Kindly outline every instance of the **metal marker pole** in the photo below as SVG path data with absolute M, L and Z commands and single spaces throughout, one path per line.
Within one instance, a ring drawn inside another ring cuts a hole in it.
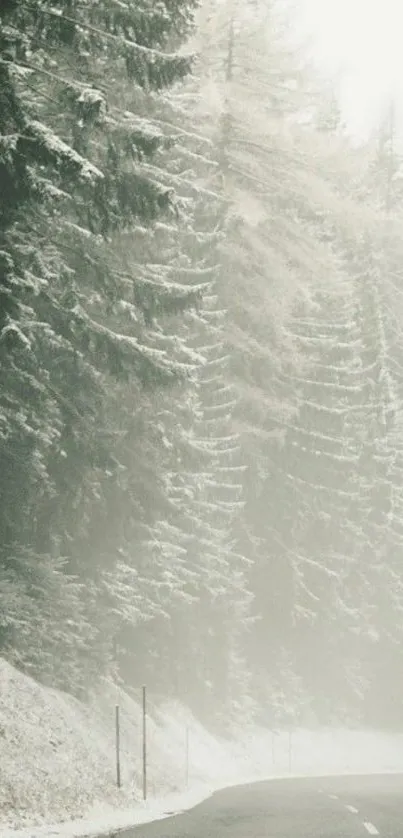
M 291 773 L 292 767 L 292 732 L 290 729 L 289 734 L 289 770 Z
M 189 726 L 187 726 L 186 729 L 186 788 L 188 788 L 189 784 L 189 731 Z
M 147 736 L 146 713 L 146 686 L 142 686 L 142 710 L 143 732 L 143 799 L 146 800 L 147 798 Z
M 121 786 L 121 780 L 120 757 L 120 727 L 119 706 L 120 705 L 116 704 L 115 709 L 115 733 L 116 755 L 116 777 L 117 787 L 120 788 Z

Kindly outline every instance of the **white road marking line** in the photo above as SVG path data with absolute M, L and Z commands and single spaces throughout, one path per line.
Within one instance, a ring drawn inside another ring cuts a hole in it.
M 345 807 L 348 811 L 354 814 L 358 814 L 359 812 L 359 810 L 353 806 L 351 805 L 346 804 Z
M 370 835 L 376 835 L 376 836 L 380 834 L 376 827 L 373 824 L 369 822 L 364 822 L 363 824 L 365 828 Z
M 328 797 L 333 800 L 339 800 L 339 797 L 337 795 L 333 794 L 329 794 Z

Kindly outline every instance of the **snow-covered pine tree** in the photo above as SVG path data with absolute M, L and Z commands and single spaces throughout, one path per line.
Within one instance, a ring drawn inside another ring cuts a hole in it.
M 189 72 L 191 59 L 174 51 L 192 24 L 193 2 L 137 7 L 134 3 L 118 8 L 107 3 L 78 4 L 9 3 L 1 9 L 1 177 L 7 187 L 1 195 L 1 355 L 2 427 L 1 470 L 2 480 L 1 541 L 6 555 L 26 546 L 38 552 L 69 556 L 69 569 L 88 575 L 85 563 L 92 521 L 90 509 L 94 504 L 107 511 L 114 477 L 119 468 L 114 456 L 115 428 L 108 427 L 107 389 L 111 379 L 131 377 L 153 388 L 178 372 L 168 353 L 151 347 L 141 338 L 150 308 L 183 307 L 195 298 L 183 288 L 168 288 L 161 275 L 155 283 L 144 269 L 138 278 L 138 265 L 128 267 L 130 231 L 171 210 L 173 183 L 162 182 L 156 170 L 147 169 L 147 160 L 169 144 L 169 127 L 152 121 L 162 90 Z
M 366 214 L 353 191 L 360 179 L 360 169 L 335 125 L 321 125 L 319 135 L 306 118 L 312 107 L 311 86 L 301 88 L 300 62 L 277 36 L 276 18 L 256 4 L 222 3 L 216 17 L 210 9 L 210 58 L 211 76 L 219 74 L 218 97 L 223 112 L 220 149 L 224 186 L 233 208 L 226 249 L 227 278 L 225 284 L 234 375 L 240 397 L 237 414 L 248 465 L 243 537 L 247 552 L 256 559 L 251 575 L 260 620 L 251 636 L 250 655 L 256 669 L 270 673 L 278 691 L 278 670 L 284 659 L 284 645 L 314 702 L 317 713 L 327 718 L 335 706 L 357 712 L 363 685 L 363 668 L 360 661 L 361 635 L 369 632 L 370 603 L 365 589 L 359 591 L 362 579 L 363 500 L 359 471 L 365 391 L 359 372 L 363 347 L 362 323 L 357 322 L 357 289 L 345 252 L 352 244 L 351 231 L 362 241 Z M 351 192 L 346 195 L 347 170 Z
M 268 550 L 267 481 L 272 470 L 271 449 L 284 433 L 283 421 L 295 408 L 280 371 L 293 356 L 293 342 L 285 335 L 284 322 L 305 278 L 309 285 L 317 250 L 310 227 L 297 217 L 295 202 L 306 200 L 309 185 L 300 153 L 284 123 L 285 115 L 295 114 L 298 106 L 303 107 L 304 93 L 299 90 L 298 62 L 284 49 L 273 17 L 255 4 L 227 3 L 215 14 L 211 9 L 209 39 L 206 48 L 206 85 L 214 88 L 220 124 L 218 143 L 224 193 L 229 206 L 222 260 L 219 295 L 228 309 L 227 340 L 232 358 L 230 369 L 239 400 L 236 412 L 237 428 L 248 467 L 243 480 L 246 497 L 245 512 L 237 526 L 238 545 L 255 561 L 250 577 L 256 596 L 256 611 L 262 619 L 251 634 L 247 651 L 256 671 L 265 668 L 278 682 L 276 666 L 284 656 L 280 645 L 287 641 L 287 629 L 293 598 L 293 572 L 283 556 L 275 567 L 273 552 Z M 267 633 L 264 628 L 275 613 L 280 621 L 277 633 Z M 313 189 L 320 185 L 312 173 Z
M 332 179 L 345 203 L 346 217 L 352 219 L 348 225 L 335 211 L 317 216 L 319 237 L 330 245 L 329 270 L 335 257 L 341 266 L 339 284 L 325 282 L 326 293 L 316 297 L 317 306 L 308 340 L 312 347 L 310 378 L 315 398 L 308 394 L 307 404 L 320 412 L 325 422 L 320 428 L 324 438 L 341 447 L 341 458 L 319 443 L 315 453 L 318 470 L 309 457 L 304 464 L 303 447 L 297 440 L 297 460 L 309 485 L 314 475 L 320 475 L 322 490 L 317 501 L 306 491 L 300 503 L 313 511 L 313 535 L 308 554 L 311 559 L 316 557 L 317 568 L 330 569 L 334 585 L 328 584 L 312 603 L 312 629 L 323 644 L 322 651 L 300 631 L 301 650 L 316 649 L 313 659 L 303 651 L 303 661 L 316 660 L 311 673 L 323 683 L 309 689 L 325 702 L 318 710 L 328 715 L 333 705 L 338 711 L 361 716 L 368 712 L 373 685 L 380 682 L 370 669 L 380 650 L 378 621 L 380 613 L 390 614 L 400 600 L 395 571 L 390 568 L 390 525 L 395 516 L 391 476 L 396 458 L 396 389 L 391 372 L 379 255 L 379 217 L 361 186 L 362 166 L 358 155 L 346 147 L 346 161 L 338 170 L 333 168 Z M 347 471 L 341 484 L 335 472 L 324 467 L 324 456 L 345 461 Z M 298 423 L 304 435 L 319 425 L 303 406 L 298 416 Z M 323 530 L 325 539 L 318 537 L 317 528 L 322 526 L 318 512 L 322 506 L 326 518 L 326 493 L 328 523 Z M 336 420 L 338 414 L 342 421 L 339 427 L 331 423 L 326 432 L 326 412 Z M 353 177 L 339 177 L 347 163 Z M 336 498 L 340 488 L 345 499 L 344 510 Z M 332 589 L 336 595 L 332 605 L 325 599 Z M 380 656 L 384 661 L 391 633 Z M 343 294 L 342 307 L 336 303 L 341 288 Z M 334 403 L 328 405 L 324 384 Z M 323 332 L 323 314 L 329 324 Z M 300 545 L 305 544 L 302 527 Z
M 204 234 L 198 230 L 197 208 L 201 198 L 194 181 L 193 164 L 198 157 L 203 161 L 202 149 L 207 143 L 200 135 L 183 128 L 183 114 L 180 128 L 171 128 L 177 140 L 165 162 L 176 184 L 180 225 L 174 220 L 154 224 L 153 231 L 146 235 L 147 249 L 143 256 L 155 281 L 159 275 L 164 277 L 172 295 L 170 312 L 161 307 L 150 311 L 145 335 L 151 348 L 168 353 L 183 374 L 170 388 L 158 388 L 149 394 L 147 406 L 143 401 L 120 456 L 125 465 L 124 483 L 131 499 L 137 496 L 137 508 L 130 513 L 130 502 L 125 504 L 128 515 L 120 542 L 123 547 L 116 571 L 108 575 L 108 589 L 128 606 L 124 610 L 126 617 L 119 630 L 120 662 L 121 673 L 129 682 L 138 683 L 139 678 L 145 679 L 153 691 L 180 694 L 177 674 L 183 667 L 183 658 L 187 658 L 187 647 L 175 633 L 177 613 L 184 609 L 188 620 L 192 621 L 192 611 L 187 608 L 194 602 L 198 579 L 203 573 L 203 567 L 195 569 L 188 554 L 189 535 L 184 524 L 199 465 L 188 432 L 197 406 L 197 384 L 199 367 L 205 360 L 196 347 L 203 293 L 210 287 L 212 272 L 206 252 L 199 247 Z M 196 304 L 183 316 L 177 302 L 178 289 L 187 289 L 185 297 L 187 306 L 190 298 Z M 136 603 L 143 603 L 142 607 L 129 608 L 134 589 Z M 171 105 L 170 119 L 174 126 L 175 112 Z M 185 667 L 188 685 L 192 678 Z M 183 693 L 189 688 L 183 683 Z M 141 434 L 135 431 L 141 425 Z
M 396 697 L 397 673 L 401 666 L 401 640 L 403 583 L 400 558 L 402 546 L 402 500 L 401 479 L 403 458 L 402 413 L 402 352 L 400 336 L 401 309 L 400 280 L 402 213 L 401 173 L 402 159 L 397 140 L 393 103 L 374 140 L 364 149 L 366 166 L 362 182 L 362 190 L 374 207 L 377 218 L 371 238 L 366 244 L 366 251 L 356 258 L 355 270 L 359 278 L 357 290 L 365 356 L 367 360 L 366 375 L 367 412 L 364 418 L 366 430 L 362 458 L 362 467 L 366 497 L 365 539 L 362 560 L 363 572 L 370 581 L 371 633 L 364 655 L 367 676 L 370 686 L 366 707 L 369 721 L 378 724 L 387 718 L 390 725 L 400 721 L 402 712 Z
M 240 492 L 239 480 L 240 466 L 227 460 L 235 444 L 231 431 L 232 394 L 226 379 L 227 357 L 223 346 L 225 313 L 218 307 L 219 267 L 218 245 L 222 238 L 221 227 L 225 209 L 216 184 L 217 165 L 211 152 L 211 138 L 198 136 L 192 126 L 196 82 L 178 92 L 187 123 L 188 137 L 186 147 L 182 147 L 183 164 L 187 163 L 186 178 L 182 174 L 183 212 L 191 200 L 192 214 L 179 236 L 170 241 L 166 225 L 167 241 L 158 251 L 166 255 L 172 267 L 204 290 L 200 304 L 180 322 L 173 320 L 170 338 L 185 340 L 197 361 L 191 384 L 176 390 L 177 402 L 163 398 L 155 417 L 165 432 L 165 459 L 169 464 L 166 480 L 170 505 L 153 525 L 145 556 L 151 556 L 163 570 L 161 574 L 159 609 L 152 621 L 135 631 L 137 651 L 134 661 L 155 689 L 169 691 L 181 698 L 186 694 L 192 706 L 211 721 L 228 713 L 245 695 L 246 683 L 238 640 L 243 633 L 249 601 L 241 559 L 234 551 L 231 522 Z

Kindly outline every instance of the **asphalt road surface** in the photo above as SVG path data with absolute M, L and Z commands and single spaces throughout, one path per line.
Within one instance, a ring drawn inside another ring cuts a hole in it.
M 366 838 L 379 835 L 383 838 L 403 838 L 403 775 L 379 775 L 373 776 L 273 780 L 224 790 L 188 812 L 124 832 L 124 838 Z

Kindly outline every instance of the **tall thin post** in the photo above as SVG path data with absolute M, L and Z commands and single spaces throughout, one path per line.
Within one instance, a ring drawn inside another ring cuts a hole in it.
M 120 788 L 121 786 L 121 779 L 120 756 L 120 723 L 119 706 L 120 705 L 116 704 L 115 709 L 115 734 L 116 756 L 116 777 L 117 787 Z
M 142 725 L 143 733 L 143 799 L 146 800 L 147 798 L 147 725 L 146 721 L 147 719 L 146 696 L 146 686 L 142 686 L 142 717 L 143 727 Z
M 189 726 L 187 726 L 186 729 L 186 770 L 185 774 L 186 780 L 186 788 L 188 788 L 189 784 L 189 738 L 190 740 L 189 731 Z

